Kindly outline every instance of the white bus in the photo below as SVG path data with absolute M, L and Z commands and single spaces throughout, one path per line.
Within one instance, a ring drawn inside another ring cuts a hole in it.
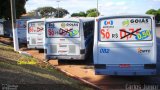
M 27 47 L 30 49 L 34 49 L 32 48 L 39 49 L 43 49 L 43 40 L 45 25 L 44 26 L 45 20 L 46 19 L 33 19 L 28 21 L 27 22 Z
M 26 35 L 27 29 L 26 31 L 27 24 L 27 20 L 29 19 L 17 19 L 16 21 L 16 25 L 17 29 L 18 37 L 20 43 L 27 43 L 27 33 Z
M 95 24 L 94 43 L 94 51 L 93 49 L 94 54 L 94 58 L 95 74 L 100 75 L 155 75 L 156 73 L 156 65 L 157 59 L 156 42 L 155 23 L 155 19 L 153 16 L 147 15 L 121 15 L 123 16 L 118 16 L 98 17 L 96 20 Z
M 0 35 L 4 35 L 4 22 L 3 24 L 4 20 L 0 19 Z
M 88 18 L 90 19 L 84 18 L 85 19 L 75 18 L 61 18 L 63 19 L 57 18 L 59 19 L 50 19 L 46 20 L 45 38 L 44 42 L 45 42 L 44 48 L 45 50 L 45 54 L 46 60 L 53 59 L 78 60 L 83 60 L 88 58 L 89 60 L 89 56 L 91 56 L 93 55 L 92 50 L 93 52 L 93 40 L 94 22 L 94 18 Z M 86 55 L 87 57 L 85 57 Z

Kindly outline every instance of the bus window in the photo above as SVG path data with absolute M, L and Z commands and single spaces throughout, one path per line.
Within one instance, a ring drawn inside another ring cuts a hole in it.
M 70 22 L 66 21 L 68 22 L 48 22 L 46 25 L 47 30 L 46 34 L 47 32 L 47 37 L 50 38 L 62 38 L 60 37 L 67 38 L 76 37 L 76 38 L 80 36 L 79 31 L 79 23 L 77 22 Z
M 33 33 L 31 34 L 38 33 L 42 33 L 44 30 L 44 22 L 30 22 L 28 26 L 29 26 L 28 29 L 28 33 Z
M 151 32 L 152 34 L 151 19 L 149 18 L 145 18 L 142 20 L 147 21 L 141 24 L 133 24 L 131 22 L 129 26 L 129 21 L 136 20 L 141 20 L 141 18 L 124 18 L 126 19 L 122 18 L 118 18 L 116 19 L 106 19 L 100 20 L 99 27 L 99 40 L 102 41 L 145 41 L 152 40 L 152 36 Z M 120 25 L 121 24 L 123 25 Z M 148 25 L 145 25 L 146 24 Z

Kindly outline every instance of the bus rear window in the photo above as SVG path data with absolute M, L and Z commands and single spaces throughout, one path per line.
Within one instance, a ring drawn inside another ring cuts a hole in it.
M 46 33 L 48 38 L 53 38 L 51 37 L 58 38 L 65 37 L 66 38 L 75 37 L 79 37 L 80 33 L 79 35 L 79 22 L 67 21 L 65 22 L 47 22 L 46 24 L 46 28 L 47 32 Z
M 31 33 L 42 33 L 44 30 L 44 22 L 42 21 L 38 21 L 40 22 L 30 22 L 28 25 L 28 32 Z
M 151 18 L 115 18 L 113 19 L 104 19 L 100 20 L 98 26 L 99 24 L 99 40 L 102 41 L 147 41 L 152 40 L 152 27 Z

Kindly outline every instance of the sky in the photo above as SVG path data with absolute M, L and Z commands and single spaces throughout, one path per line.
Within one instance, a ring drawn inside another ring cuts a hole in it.
M 98 9 L 102 16 L 103 15 L 110 15 L 127 14 L 145 14 L 146 11 L 150 9 L 160 9 L 160 0 L 98 0 Z M 28 0 L 26 3 L 25 7 L 27 12 L 37 9 L 38 7 L 51 6 L 55 8 L 57 8 L 59 4 L 60 9 L 61 8 L 63 8 L 69 11 L 70 14 L 75 13 L 82 11 L 84 11 L 84 12 L 89 9 L 93 8 L 97 8 L 97 0 L 60 0 L 57 2 L 58 0 Z

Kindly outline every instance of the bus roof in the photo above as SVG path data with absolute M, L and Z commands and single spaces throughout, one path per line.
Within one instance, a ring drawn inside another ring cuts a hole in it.
M 121 17 L 119 18 L 129 17 L 127 18 L 132 17 L 154 17 L 154 15 L 144 14 L 123 14 L 121 15 L 106 16 L 100 16 L 95 19 L 108 18 L 118 18 Z
M 44 18 L 40 19 L 32 19 L 27 21 L 27 23 L 32 22 L 42 21 L 46 21 L 45 20 Z
M 94 18 L 91 17 L 87 18 L 89 17 L 85 18 L 76 18 L 73 17 L 69 18 L 59 18 L 49 19 L 51 18 L 47 19 L 46 18 L 46 22 L 59 21 L 77 21 L 80 22 L 78 21 L 85 22 L 90 21 L 94 21 Z

